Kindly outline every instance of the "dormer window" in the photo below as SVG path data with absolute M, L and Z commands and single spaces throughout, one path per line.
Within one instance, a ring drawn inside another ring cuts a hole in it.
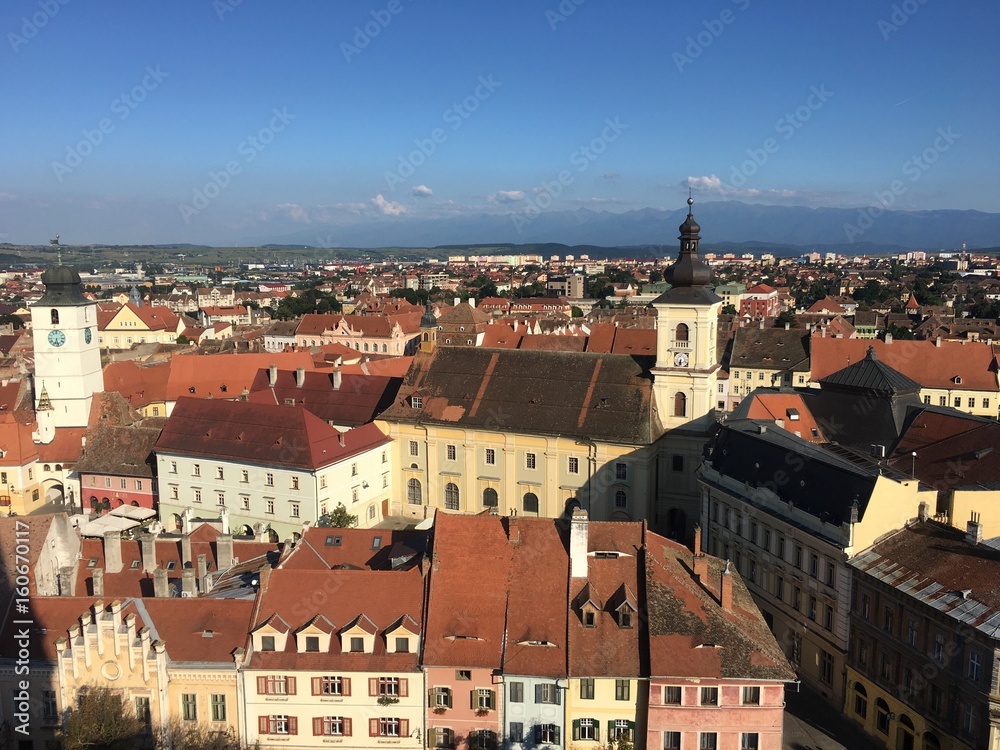
M 588 608 L 583 611 L 583 623 L 585 627 L 592 628 L 596 627 L 596 614 L 593 609 Z
M 422 409 L 422 397 L 418 396 L 411 396 L 411 407 L 414 409 Z
M 626 604 L 618 610 L 618 622 L 621 629 L 631 629 L 633 619 L 631 610 Z
M 350 637 L 350 651 L 356 653 L 364 653 L 364 638 L 360 637 Z
M 319 652 L 319 636 L 306 636 L 305 641 L 305 652 Z
M 395 640 L 395 651 L 398 653 L 410 653 L 409 644 L 409 637 L 397 637 Z
M 962 377 L 960 376 L 955 376 L 954 381 L 956 385 L 961 385 L 962 383 Z
M 261 651 L 275 651 L 275 640 L 274 636 L 261 636 Z

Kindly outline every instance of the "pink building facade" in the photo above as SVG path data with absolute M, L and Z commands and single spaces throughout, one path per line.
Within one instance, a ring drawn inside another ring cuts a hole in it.
M 457 750 L 486 750 L 498 748 L 502 729 L 500 706 L 502 687 L 494 669 L 474 668 L 467 669 L 433 666 L 425 668 L 428 694 L 426 723 L 428 734 L 428 747 L 445 747 Z

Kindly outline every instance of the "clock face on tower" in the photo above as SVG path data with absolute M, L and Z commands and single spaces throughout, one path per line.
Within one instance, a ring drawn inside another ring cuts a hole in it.
M 55 347 L 60 347 L 66 342 L 66 336 L 61 330 L 53 330 L 48 335 L 48 342 Z
M 685 367 L 688 365 L 689 359 L 687 354 L 682 352 L 677 352 L 674 357 L 674 362 L 675 366 L 680 367 Z
M 84 333 L 85 343 L 90 344 L 92 340 L 92 332 L 90 328 L 86 328 Z

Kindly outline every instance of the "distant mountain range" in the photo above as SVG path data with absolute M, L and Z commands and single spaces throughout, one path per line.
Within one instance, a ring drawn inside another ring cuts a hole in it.
M 694 212 L 705 246 L 735 245 L 752 249 L 776 249 L 789 256 L 807 249 L 856 253 L 883 253 L 902 250 L 935 250 L 959 248 L 964 241 L 970 249 L 1000 246 L 1000 214 L 968 210 L 886 211 L 872 218 L 872 209 L 815 208 L 750 204 L 737 201 L 697 202 Z M 670 211 L 648 208 L 618 213 L 585 209 L 544 212 L 529 220 L 525 214 L 513 215 L 484 214 L 434 219 L 402 216 L 341 226 L 310 225 L 310 229 L 270 239 L 276 245 L 316 245 L 318 235 L 340 247 L 432 247 L 449 245 L 551 243 L 636 248 L 636 256 L 647 245 L 650 257 L 664 254 L 659 248 L 672 252 L 686 208 Z M 261 244 L 249 238 L 248 245 Z

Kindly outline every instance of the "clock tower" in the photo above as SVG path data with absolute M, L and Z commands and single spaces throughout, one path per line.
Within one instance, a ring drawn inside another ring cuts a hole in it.
M 699 255 L 700 227 L 692 216 L 693 199 L 688 198 L 689 213 L 679 229 L 680 250 L 677 260 L 666 270 L 665 279 L 672 287 L 653 302 L 657 319 L 656 363 L 652 370 L 654 399 L 660 421 L 666 431 L 660 442 L 660 484 L 658 488 L 658 524 L 673 537 L 688 538 L 701 512 L 694 472 L 701 460 L 703 450 L 714 424 L 717 401 L 719 360 L 717 350 L 717 329 L 722 300 L 710 287 L 712 272 Z
M 39 435 L 44 443 L 47 436 L 51 440 L 52 428 L 65 427 L 84 427 L 88 425 L 93 394 L 103 392 L 103 379 L 97 333 L 97 304 L 84 297 L 79 273 L 59 263 L 42 274 L 45 293 L 31 308 L 35 362 L 34 385 L 36 415 L 39 422 Z

